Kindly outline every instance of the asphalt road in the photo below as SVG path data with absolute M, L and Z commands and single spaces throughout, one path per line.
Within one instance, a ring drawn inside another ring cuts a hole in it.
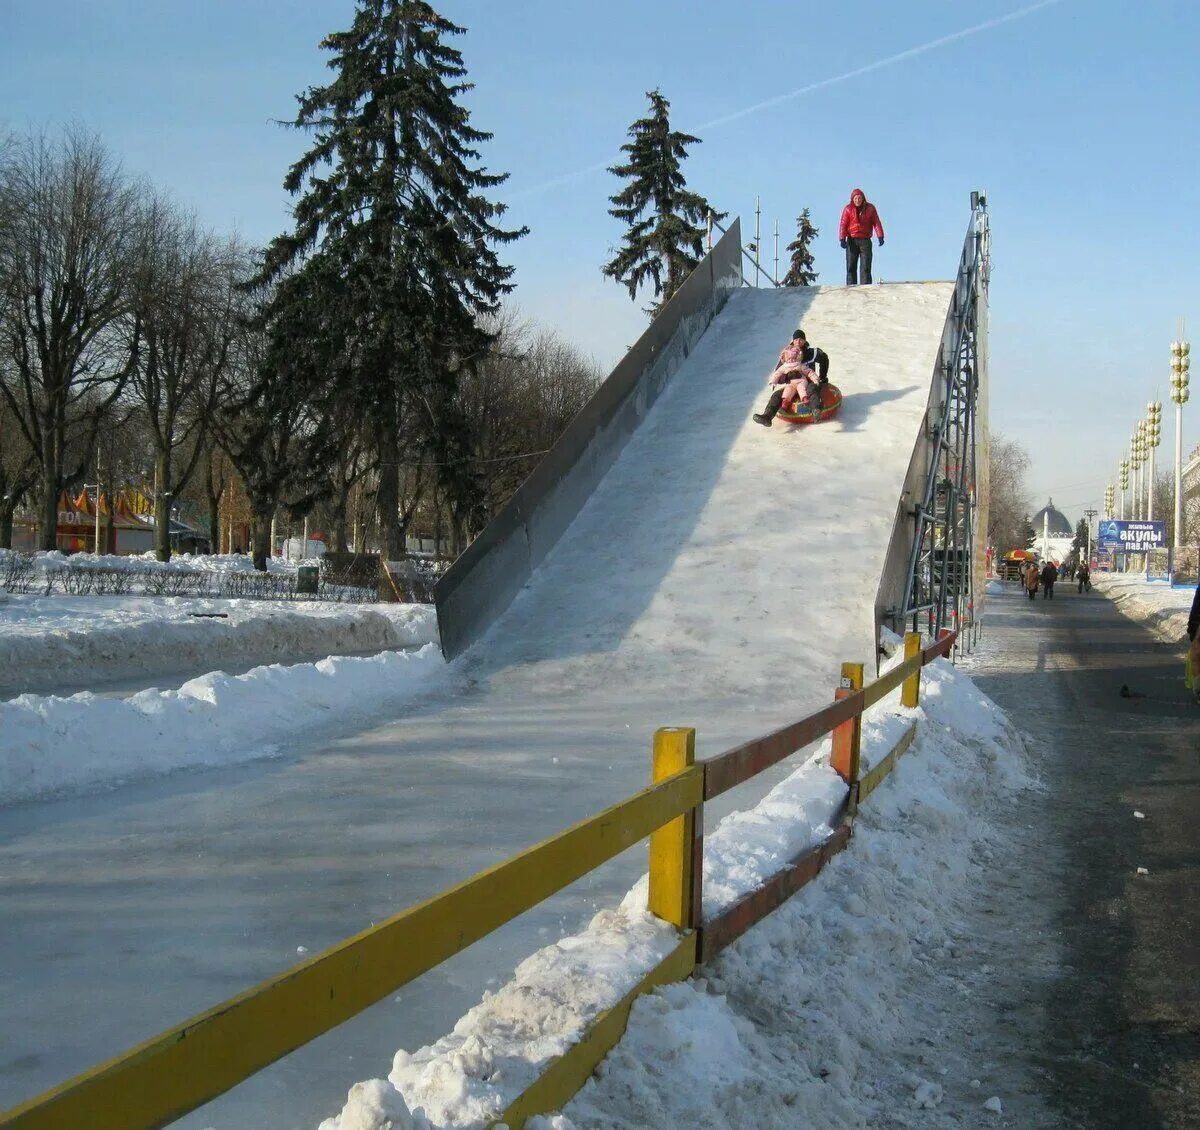
M 1058 950 L 1052 969 L 1030 977 L 1012 1011 L 1022 1018 L 1012 1034 L 1052 1126 L 1127 1127 L 1200 1127 L 1200 709 L 1182 683 L 1182 646 L 1158 642 L 1147 629 L 1121 615 L 1102 595 L 1059 585 L 1053 601 L 1008 594 L 988 603 L 986 644 L 969 668 L 978 685 L 1032 736 L 1033 766 L 1047 788 L 1031 802 L 1019 858 L 1004 867 L 1014 883 L 1012 911 L 1039 923 Z M 1020 946 L 1014 945 L 1008 960 L 1021 961 Z

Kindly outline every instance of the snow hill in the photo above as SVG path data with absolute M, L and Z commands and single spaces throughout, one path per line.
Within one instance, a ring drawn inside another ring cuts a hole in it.
M 703 748 L 748 738 L 829 700 L 842 660 L 873 661 L 875 645 L 873 606 L 908 463 L 922 422 L 951 292 L 951 283 L 897 283 L 877 286 L 735 291 L 530 584 L 460 663 L 479 691 L 469 708 L 507 730 L 516 708 L 522 718 L 560 716 L 581 749 L 592 748 L 617 719 L 629 725 L 640 748 L 658 724 L 695 724 Z M 766 400 L 765 382 L 779 351 L 798 325 L 831 356 L 830 378 L 846 397 L 839 417 L 820 426 L 763 428 L 749 418 Z M 546 736 L 559 743 L 563 731 L 553 727 Z

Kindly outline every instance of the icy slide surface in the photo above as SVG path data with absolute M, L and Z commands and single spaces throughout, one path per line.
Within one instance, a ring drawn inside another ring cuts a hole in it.
M 648 780 L 650 733 L 661 724 L 694 725 L 702 757 L 793 719 L 830 698 L 841 660 L 871 660 L 873 600 L 900 490 L 927 399 L 951 283 L 735 292 L 533 581 L 476 647 L 433 677 L 424 696 L 395 721 L 319 744 L 297 728 L 295 752 L 277 760 L 129 785 L 115 791 L 0 812 L 0 959 L 10 991 L 0 995 L 0 1108 L 25 1097 L 295 962 L 299 946 L 312 953 L 624 797 Z M 390 1050 L 434 1041 L 522 958 L 617 902 L 645 867 L 639 849 L 184 1121 L 184 1126 L 312 1125 L 337 1109 L 351 1083 L 386 1070 Z M 846 396 L 838 419 L 805 429 L 762 428 L 749 418 L 765 402 L 765 376 L 798 323 L 832 356 L 831 378 Z
M 747 736 L 829 698 L 841 660 L 872 660 L 873 604 L 902 486 L 924 410 L 951 291 L 950 284 L 918 283 L 856 288 L 736 291 L 546 563 L 463 665 L 486 680 L 490 694 L 613 700 L 627 721 L 634 702 L 640 719 L 696 724 L 702 742 L 715 731 Z M 763 428 L 749 418 L 766 401 L 765 378 L 797 324 L 831 356 L 830 378 L 846 396 L 838 418 L 816 426 Z

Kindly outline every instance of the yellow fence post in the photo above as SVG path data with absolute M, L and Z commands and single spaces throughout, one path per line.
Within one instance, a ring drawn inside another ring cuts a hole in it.
M 693 809 L 652 833 L 650 840 L 649 890 L 648 908 L 651 913 L 681 929 L 694 928 L 698 925 L 696 911 L 699 893 L 696 878 L 697 810 Z M 665 727 L 654 732 L 652 782 L 657 783 L 693 765 L 695 758 L 695 729 L 681 727 Z
M 921 672 L 919 668 L 910 677 L 905 680 L 902 686 L 901 704 L 906 708 L 915 708 L 919 705 Z M 904 636 L 904 657 L 906 661 L 910 660 L 920 655 L 922 649 L 920 633 L 910 632 Z
M 861 713 L 834 728 L 832 735 L 831 766 L 852 788 L 859 776 L 861 733 Z M 864 665 L 860 663 L 842 663 L 840 686 L 835 693 L 835 700 L 841 700 L 862 689 L 864 684 Z

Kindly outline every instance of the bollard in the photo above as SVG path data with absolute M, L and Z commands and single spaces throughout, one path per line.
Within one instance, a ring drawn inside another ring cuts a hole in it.
M 919 668 L 908 678 L 904 680 L 902 687 L 901 704 L 906 708 L 915 708 L 919 706 L 920 696 L 920 684 L 921 672 Z M 906 661 L 920 656 L 922 648 L 920 634 L 916 632 L 908 632 L 904 638 L 904 657 Z
M 832 735 L 831 767 L 852 787 L 858 781 L 859 773 L 861 734 L 861 713 L 834 728 Z M 864 681 L 864 665 L 860 663 L 842 663 L 840 687 L 835 691 L 835 700 L 841 700 L 862 689 Z
M 698 926 L 699 887 L 697 810 L 693 809 L 655 831 L 650 838 L 649 892 L 648 907 L 651 913 L 683 930 Z M 655 732 L 653 746 L 652 781 L 656 783 L 694 765 L 695 729 L 682 727 L 664 727 Z

